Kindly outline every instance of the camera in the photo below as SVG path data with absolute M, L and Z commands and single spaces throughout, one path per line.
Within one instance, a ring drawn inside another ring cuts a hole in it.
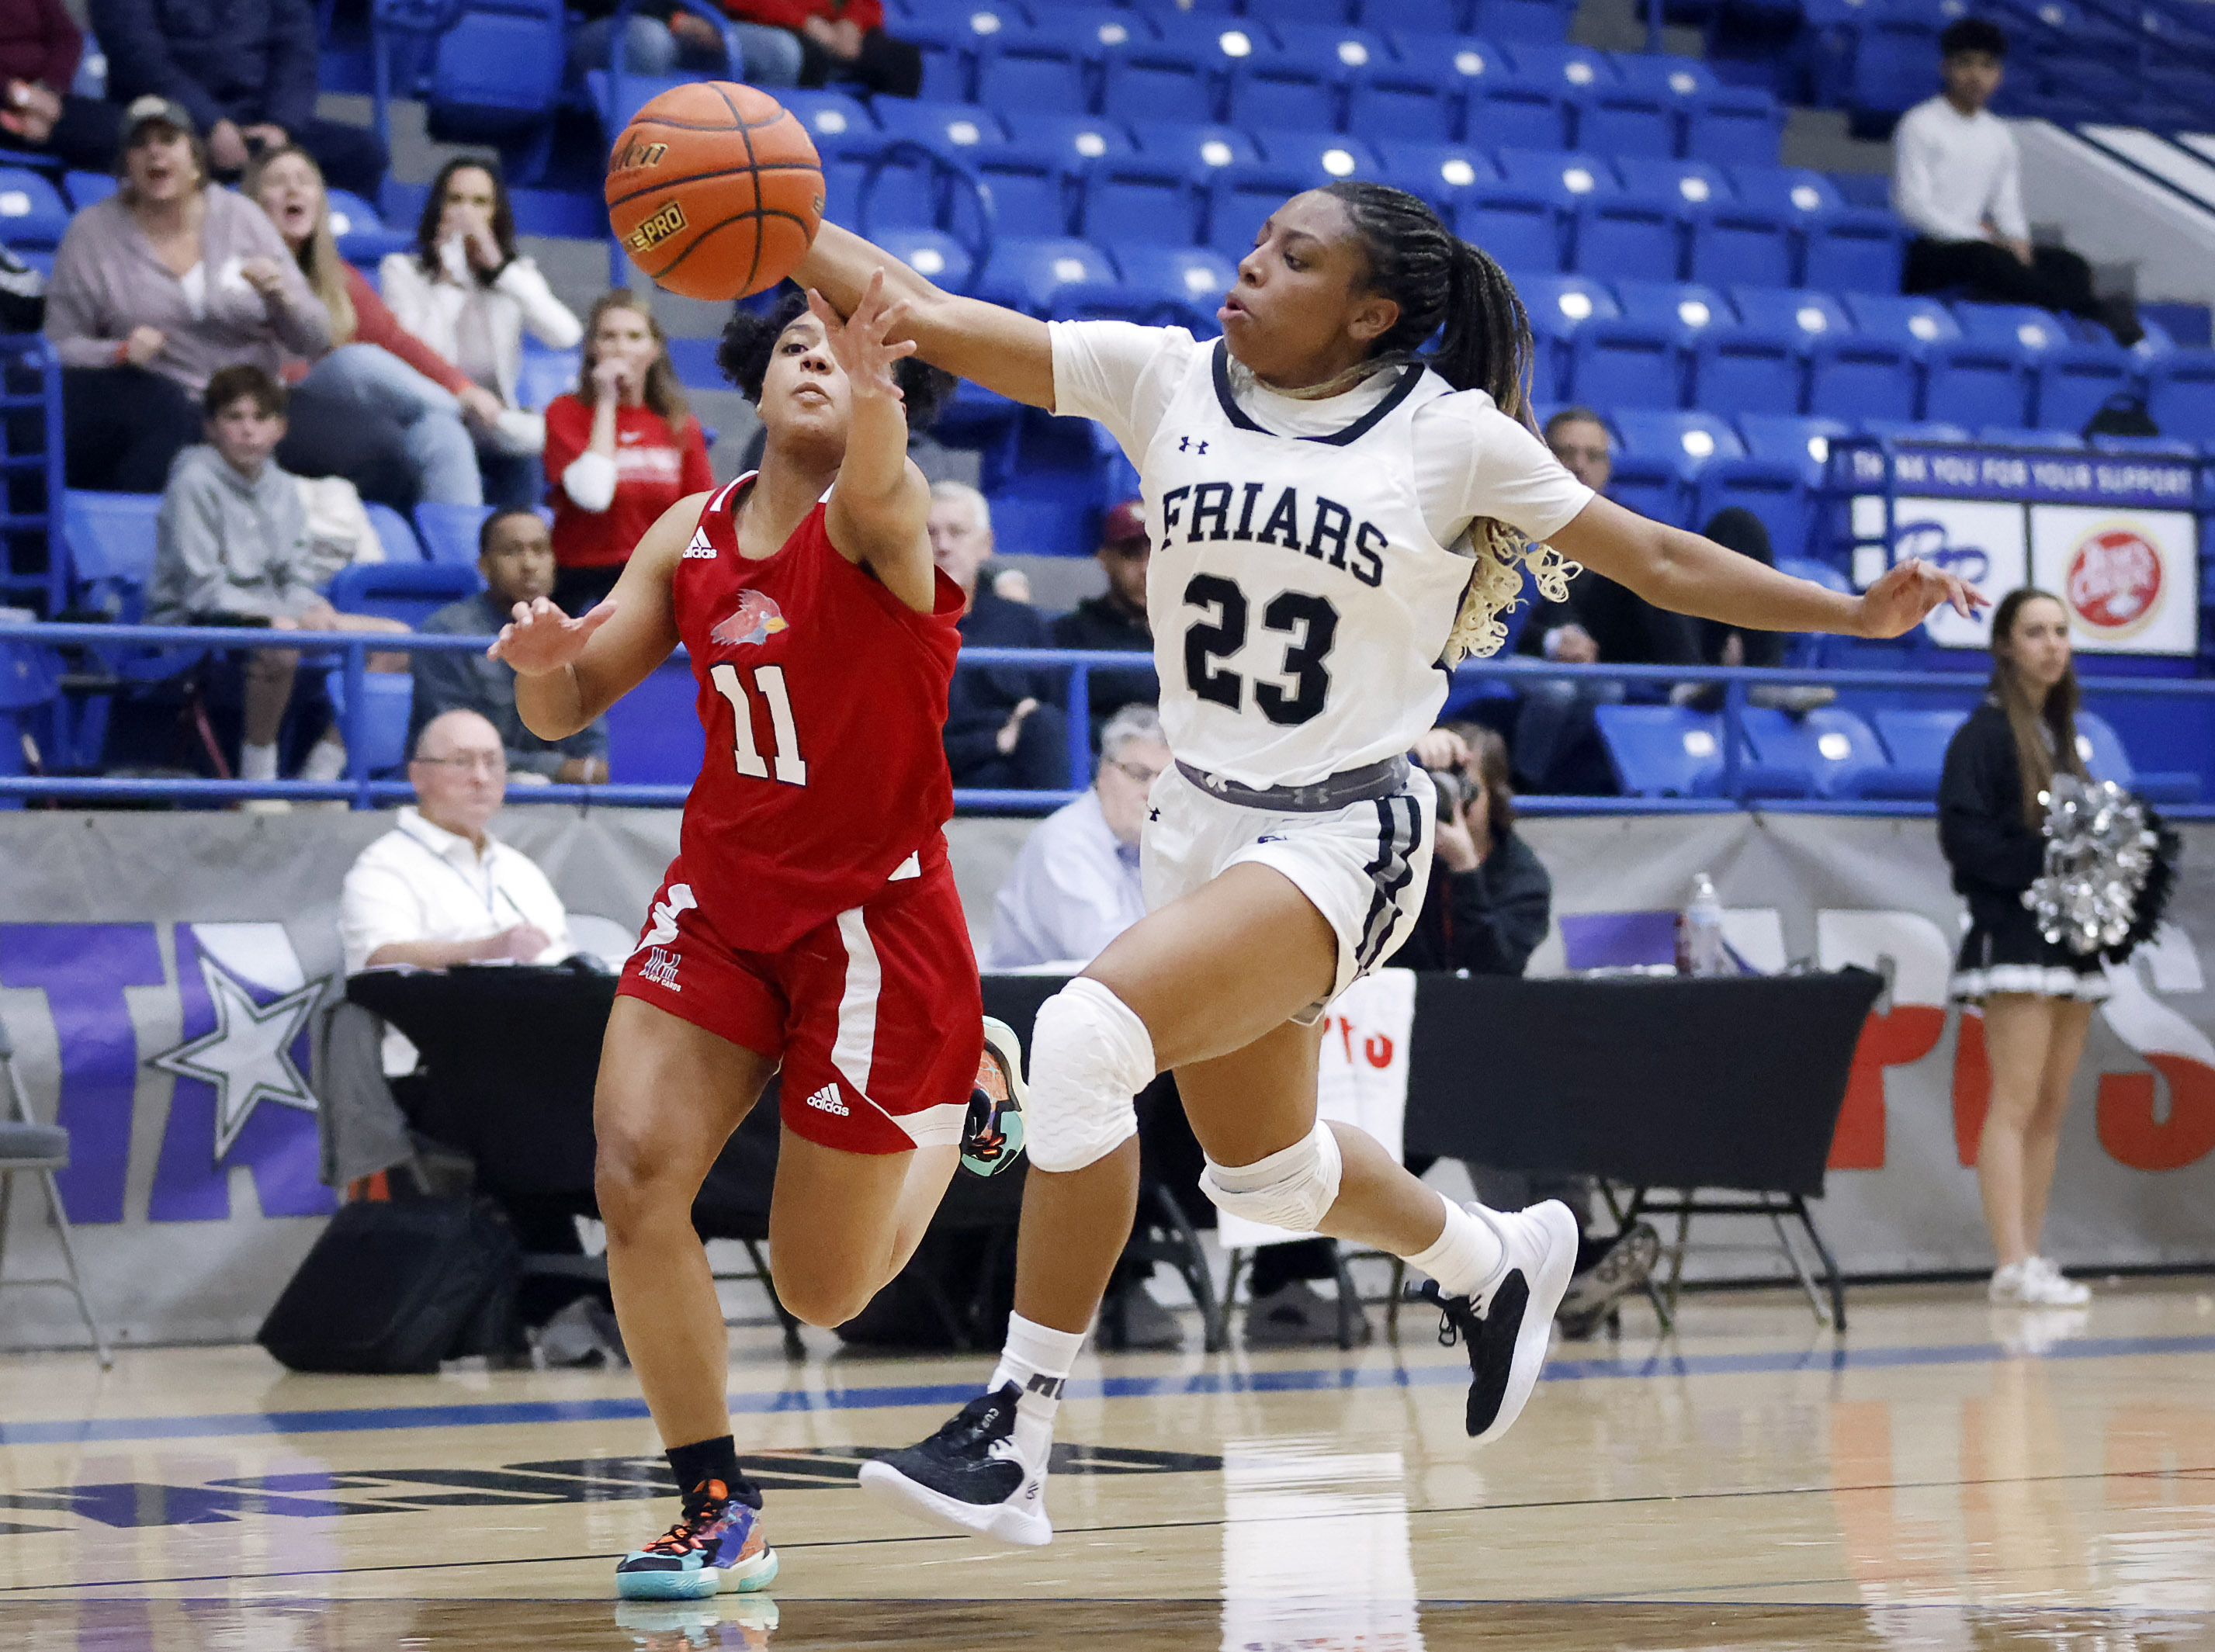
M 1467 780 L 1458 771 L 1450 768 L 1430 768 L 1426 770 L 1436 790 L 1439 817 L 1444 819 L 1452 816 L 1468 798 L 1470 792 Z

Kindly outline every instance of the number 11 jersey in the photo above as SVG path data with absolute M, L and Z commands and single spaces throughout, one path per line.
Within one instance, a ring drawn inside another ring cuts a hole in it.
M 750 474 L 710 494 L 672 580 L 672 612 L 698 684 L 697 711 L 706 737 L 702 768 L 684 807 L 681 859 L 694 896 L 727 945 L 744 951 L 776 951 L 844 911 L 862 907 L 896 874 L 927 872 L 945 858 L 943 827 L 952 812 L 951 783 L 942 739 L 965 598 L 948 578 L 935 572 L 936 605 L 918 614 L 831 544 L 820 502 L 772 557 L 749 560 L 738 551 L 736 511 L 753 479 Z

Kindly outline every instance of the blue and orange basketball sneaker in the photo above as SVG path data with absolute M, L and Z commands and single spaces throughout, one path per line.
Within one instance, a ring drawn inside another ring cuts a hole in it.
M 961 1164 L 975 1175 L 990 1176 L 1004 1170 L 1022 1154 L 1025 1139 L 1023 1111 L 1025 1095 L 1021 1043 L 1014 1030 L 1000 1019 L 984 1017 L 985 1047 L 968 1105 L 961 1145 Z
M 699 1511 L 681 1519 L 659 1539 L 625 1556 L 616 1569 L 617 1597 L 627 1600 L 684 1600 L 708 1599 L 726 1592 L 752 1593 L 767 1588 L 777 1575 L 778 1559 L 763 1532 L 759 1511 L 729 1497 L 721 1481 L 710 1481 L 699 1489 L 704 1495 Z

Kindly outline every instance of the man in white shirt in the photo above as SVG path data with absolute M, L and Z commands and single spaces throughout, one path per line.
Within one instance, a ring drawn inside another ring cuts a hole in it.
M 1089 964 L 1114 938 L 1144 915 L 1138 847 L 1149 788 L 1171 760 L 1157 712 L 1148 705 L 1122 707 L 1102 728 L 1102 751 L 1092 788 L 1046 819 L 1027 841 L 997 901 L 986 967 L 1008 970 L 1051 963 Z
M 1986 107 L 2002 83 L 2007 40 L 2000 28 L 1985 19 L 1969 16 L 1951 23 L 1940 36 L 1943 92 L 1908 110 L 1894 132 L 1893 207 L 1917 234 L 1908 250 L 1901 287 L 1909 294 L 1947 291 L 1979 302 L 2032 305 L 2078 315 L 2105 324 L 2125 346 L 2144 336 L 2129 299 L 2095 297 L 2089 266 L 2083 257 L 2058 246 L 2033 247 L 2021 194 L 2019 150 L 2009 127 Z

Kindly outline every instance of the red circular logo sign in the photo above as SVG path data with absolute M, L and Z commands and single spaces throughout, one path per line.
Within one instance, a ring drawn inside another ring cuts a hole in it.
M 2099 529 L 2083 536 L 2072 554 L 2067 568 L 2065 593 L 2075 615 L 2091 630 L 2113 635 L 2132 633 L 2148 623 L 2160 603 L 2163 575 L 2163 557 L 2157 546 L 2133 526 L 2120 525 Z

